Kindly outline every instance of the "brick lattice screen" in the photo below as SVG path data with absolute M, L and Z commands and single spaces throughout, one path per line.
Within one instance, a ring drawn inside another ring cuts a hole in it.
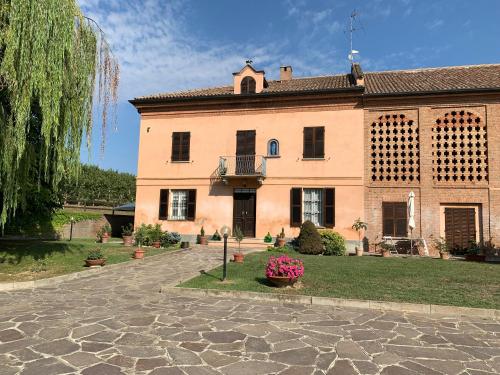
M 487 139 L 486 126 L 480 117 L 470 112 L 462 111 L 452 111 L 437 119 L 432 130 L 432 146 L 433 180 L 439 182 L 473 182 L 488 181 Z
M 372 123 L 370 131 L 371 139 L 371 177 L 372 181 L 393 181 L 414 182 L 420 180 L 419 130 L 418 123 L 408 118 L 403 114 L 386 114 L 379 117 L 377 121 Z

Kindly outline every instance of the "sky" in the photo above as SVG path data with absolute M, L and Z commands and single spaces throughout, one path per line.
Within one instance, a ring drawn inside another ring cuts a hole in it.
M 78 0 L 84 14 L 98 22 L 120 64 L 121 76 L 119 95 L 117 128 L 107 126 L 104 153 L 100 149 L 100 118 L 96 113 L 90 153 L 84 145 L 81 154 L 82 162 L 136 174 L 139 136 L 139 116 L 128 100 L 141 95 L 231 84 L 233 72 L 239 71 L 248 59 L 253 60 L 254 67 L 265 70 L 267 79 L 278 79 L 280 65 L 292 65 L 294 76 L 316 76 L 349 72 L 349 16 L 355 10 L 357 14 L 353 36 L 353 49 L 360 51 L 358 59 L 364 71 L 407 69 L 443 66 L 500 63 L 500 21 L 500 0 L 202 0 Z

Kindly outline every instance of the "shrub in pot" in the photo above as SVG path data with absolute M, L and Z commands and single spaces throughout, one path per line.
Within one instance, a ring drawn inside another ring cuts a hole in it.
M 222 238 L 217 229 L 216 228 L 216 232 L 212 235 L 211 240 L 214 241 L 221 241 Z
M 205 236 L 205 231 L 203 226 L 202 226 L 200 231 L 199 240 L 199 244 L 202 245 L 207 245 L 208 243 L 208 238 L 209 237 Z
M 139 246 L 151 246 L 152 244 L 151 233 L 153 229 L 152 225 L 141 224 L 136 230 L 135 233 L 135 244 Z
M 367 223 L 363 222 L 359 217 L 354 223 L 352 226 L 352 230 L 353 228 L 358 234 L 358 246 L 355 247 L 357 257 L 358 256 L 362 256 L 363 254 L 363 250 L 361 240 L 361 232 L 365 230 L 367 230 Z
M 156 224 L 151 230 L 150 233 L 150 237 L 152 242 L 152 246 L 156 248 L 160 248 L 161 244 L 161 238 L 163 233 L 160 224 Z
M 468 261 L 476 261 L 481 262 L 485 261 L 486 257 L 484 254 L 481 254 L 482 250 L 481 245 L 474 241 L 471 241 L 468 249 L 467 250 L 465 259 Z
M 144 253 L 145 253 L 143 249 L 139 247 L 135 249 L 133 258 L 136 259 L 143 259 L 144 257 Z
M 438 239 L 433 239 L 433 243 L 436 249 L 439 253 L 441 259 L 448 260 L 450 257 L 450 255 L 447 242 L 446 243 L 446 239 L 440 236 Z
M 276 286 L 281 287 L 289 285 L 293 285 L 298 279 L 304 275 L 304 267 L 302 262 L 300 259 L 296 259 L 290 258 L 286 255 L 282 255 L 278 257 L 271 256 L 268 261 L 266 268 L 266 276 L 268 280 Z
M 321 254 L 324 252 L 323 244 L 319 233 L 315 225 L 310 221 L 306 221 L 301 225 L 300 233 L 297 240 L 298 245 L 298 249 L 299 253 L 316 255 Z
M 282 228 L 282 230 L 280 234 L 278 235 L 277 239 L 278 247 L 282 248 L 283 247 L 284 247 L 286 243 L 285 236 L 284 228 Z
M 270 232 L 268 232 L 264 238 L 264 242 L 267 243 L 272 243 L 273 239 L 273 238 L 270 234 Z
M 133 245 L 133 235 L 134 229 L 133 231 L 133 226 L 131 223 L 126 226 L 122 226 L 122 234 L 123 242 L 124 246 L 125 246 L 129 247 Z
M 160 242 L 162 247 L 170 247 L 179 244 L 181 241 L 181 236 L 180 234 L 176 232 L 172 232 L 164 231 L 161 236 Z
M 393 245 L 386 242 L 381 242 L 380 244 L 382 256 L 385 257 L 390 257 L 391 255 L 391 251 L 395 250 L 394 245 Z
M 101 228 L 97 233 L 97 237 L 99 242 L 103 243 L 107 243 L 108 242 L 110 237 L 111 237 L 111 228 L 109 224 L 106 224 L 101 227 Z
M 87 267 L 99 266 L 103 266 L 105 264 L 106 260 L 101 250 L 102 249 L 97 248 L 95 249 L 90 250 L 85 261 Z
M 321 230 L 320 234 L 324 248 L 324 255 L 342 256 L 346 256 L 347 250 L 345 240 L 345 238 L 338 233 L 334 231 L 330 230 Z
M 239 263 L 243 263 L 244 259 L 244 255 L 241 251 L 241 242 L 244 238 L 244 235 L 241 229 L 237 226 L 233 231 L 233 235 L 238 243 L 238 252 L 234 254 L 233 253 L 234 262 Z

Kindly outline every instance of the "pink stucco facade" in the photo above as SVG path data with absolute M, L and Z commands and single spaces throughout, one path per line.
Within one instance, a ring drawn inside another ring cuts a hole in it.
M 239 188 L 256 188 L 256 238 L 262 238 L 269 231 L 273 236 L 284 228 L 287 237 L 297 236 L 298 228 L 290 228 L 290 191 L 292 187 L 313 188 L 335 187 L 335 230 L 352 240 L 358 237 L 351 227 L 355 219 L 363 216 L 363 153 L 363 110 L 356 107 L 356 103 L 343 102 L 338 104 L 323 105 L 295 103 L 291 105 L 264 109 L 260 108 L 183 111 L 157 109 L 141 114 L 135 225 L 143 223 L 160 223 L 164 229 L 190 235 L 198 234 L 202 225 L 209 235 L 224 226 L 233 227 L 233 191 Z M 266 156 L 268 141 L 273 138 L 279 141 L 279 157 L 266 157 L 266 173 L 261 182 L 254 178 L 240 178 L 231 180 L 226 184 L 213 177 L 221 156 L 236 155 L 236 134 L 238 130 L 255 130 L 255 154 Z M 196 214 L 194 221 L 160 220 L 158 216 L 160 189 L 196 189 Z M 306 126 L 325 126 L 325 154 L 322 160 L 303 160 L 303 131 Z M 171 162 L 172 132 L 191 132 L 189 162 Z

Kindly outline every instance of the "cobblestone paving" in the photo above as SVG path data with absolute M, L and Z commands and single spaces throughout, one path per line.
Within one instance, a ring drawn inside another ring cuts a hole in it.
M 475 319 L 433 319 L 424 316 L 370 310 L 329 308 L 252 302 L 240 299 L 198 298 L 158 294 L 160 284 L 172 284 L 205 268 L 209 269 L 220 263 L 220 251 L 199 249 L 160 256 L 120 267 L 83 279 L 66 282 L 52 288 L 0 293 L 0 374 L 31 374 L 35 375 L 76 373 L 84 375 L 99 374 L 189 374 L 233 374 L 237 375 L 276 374 L 388 374 L 468 374 L 472 375 L 500 373 L 500 322 Z

